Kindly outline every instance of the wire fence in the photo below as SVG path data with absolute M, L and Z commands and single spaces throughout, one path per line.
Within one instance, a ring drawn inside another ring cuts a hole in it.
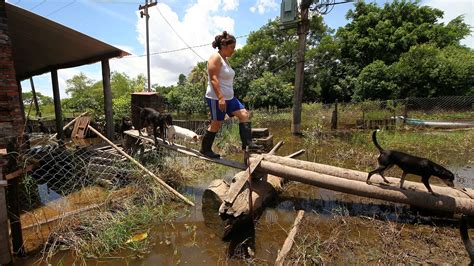
M 368 101 L 357 103 L 314 104 L 314 106 L 308 107 L 306 111 L 308 116 L 316 114 L 323 129 L 337 128 L 338 129 L 361 128 L 377 128 L 381 127 L 392 128 L 396 126 L 398 122 L 408 119 L 413 119 L 431 121 L 456 122 L 461 122 L 474 123 L 474 96 L 444 96 L 446 97 L 426 98 L 413 98 L 379 101 Z
M 168 201 L 171 196 L 169 192 L 163 190 L 150 179 L 145 178 L 143 172 L 134 164 L 129 161 L 116 150 L 102 144 L 83 146 L 71 141 L 65 144 L 51 139 L 49 134 L 35 134 L 28 137 L 24 136 L 22 145 L 17 149 L 21 152 L 13 154 L 16 161 L 17 169 L 23 169 L 25 173 L 15 178 L 20 179 L 18 200 L 25 248 L 30 251 L 43 247 L 43 255 L 47 256 L 57 250 L 59 244 L 55 246 L 50 244 L 60 238 L 65 239 L 65 234 L 77 237 L 75 227 L 70 227 L 73 219 L 75 224 L 86 224 L 111 210 L 103 207 L 113 201 L 115 208 L 121 210 L 125 209 L 124 201 L 132 199 L 132 205 L 141 206 L 143 199 L 148 195 L 153 198 L 152 202 L 155 206 Z M 145 154 L 135 156 L 148 169 L 169 184 L 176 187 L 184 183 L 173 169 L 165 169 L 171 164 L 168 160 L 174 156 L 169 156 L 172 151 L 157 148 L 152 145 L 143 143 Z M 93 217 L 80 215 L 94 209 L 100 209 L 102 214 L 95 213 Z

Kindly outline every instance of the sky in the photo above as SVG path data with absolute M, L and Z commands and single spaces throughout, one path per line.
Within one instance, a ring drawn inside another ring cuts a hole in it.
M 176 83 L 181 73 L 187 75 L 198 62 L 205 61 L 215 51 L 210 45 L 215 36 L 225 30 L 237 37 L 237 48 L 245 45 L 247 35 L 279 16 L 281 0 L 158 0 L 157 5 L 150 8 L 149 29 L 150 47 L 151 83 L 168 86 Z M 146 0 L 7 0 L 7 2 L 49 19 L 128 52 L 131 56 L 110 60 L 110 70 L 122 72 L 133 78 L 141 73 L 147 76 L 145 18 L 140 17 L 139 6 L 144 4 Z M 460 15 L 464 15 L 466 22 L 474 28 L 474 0 L 422 0 L 421 4 L 441 9 L 445 14 L 441 22 L 447 22 Z M 101 68 L 99 63 L 73 68 L 58 70 L 61 99 L 69 97 L 66 93 L 66 81 L 81 72 L 96 82 L 101 80 Z M 335 5 L 332 11 L 323 17 L 326 24 L 335 29 L 348 23 L 344 15 L 355 6 L 351 3 Z M 52 97 L 51 77 L 49 73 L 33 77 L 36 92 Z M 474 49 L 474 37 L 470 36 L 460 42 Z M 29 79 L 21 82 L 24 93 L 31 90 Z M 389 0 L 374 0 L 380 6 Z

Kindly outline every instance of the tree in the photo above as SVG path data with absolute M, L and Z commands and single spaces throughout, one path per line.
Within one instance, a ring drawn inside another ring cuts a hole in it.
M 252 81 L 249 87 L 249 91 L 244 99 L 252 108 L 271 107 L 279 107 L 277 108 L 287 107 L 291 106 L 292 102 L 293 92 L 293 84 L 284 82 L 280 76 L 276 76 L 269 72 L 264 72 L 261 77 Z
M 400 90 L 397 96 L 400 98 L 411 97 L 431 97 L 449 95 L 467 95 L 474 87 L 474 51 L 467 48 L 456 46 L 450 46 L 440 49 L 431 44 L 415 45 L 406 53 L 402 55 L 399 61 L 393 65 L 394 72 L 392 76 L 396 76 Z
M 203 87 L 207 87 L 208 79 L 207 62 L 203 61 L 205 62 L 198 62 L 198 64 L 193 68 L 188 77 L 188 82 L 192 83 L 193 84 L 198 84 Z
M 426 6 L 419 6 L 419 1 L 394 1 L 381 7 L 373 3 L 367 3 L 360 1 L 355 5 L 355 9 L 348 12 L 346 18 L 352 21 L 343 27 L 339 28 L 335 36 L 328 36 L 321 40 L 320 45 L 313 50 L 308 52 L 309 58 L 311 83 L 319 82 L 321 89 L 321 97 L 323 101 L 330 102 L 337 98 L 344 101 L 353 100 L 362 100 L 366 97 L 374 98 L 385 97 L 403 97 L 409 95 L 420 95 L 431 96 L 438 95 L 440 85 L 428 76 L 436 74 L 437 70 L 443 57 L 436 50 L 440 51 L 447 47 L 460 47 L 459 41 L 470 33 L 469 26 L 463 22 L 463 17 L 458 17 L 446 24 L 438 22 L 443 15 L 442 11 Z M 409 52 L 412 47 L 427 44 L 432 47 L 430 51 L 427 47 L 417 51 Z M 470 61 L 468 52 L 457 54 L 460 61 Z M 406 83 L 401 76 L 397 77 L 390 75 L 412 75 Z M 426 63 L 422 68 L 421 62 L 409 58 L 409 56 L 414 56 Z M 451 90 L 451 93 L 461 93 L 461 89 Z M 405 62 L 395 66 L 403 56 Z M 429 54 L 437 56 L 436 60 L 429 58 Z M 410 68 L 409 60 L 416 64 Z M 379 90 L 390 90 L 383 93 Z M 421 81 L 415 77 L 422 77 Z M 465 60 L 459 57 L 466 56 Z M 469 67 L 465 66 L 464 71 Z M 444 73 L 449 76 L 449 72 Z
M 180 74 L 178 78 L 178 85 L 182 86 L 185 85 L 186 81 L 186 76 L 184 74 Z
M 382 61 L 381 60 L 377 60 L 364 68 L 359 75 L 354 92 L 353 99 L 357 101 L 369 100 L 392 99 L 398 97 L 398 87 L 393 78 L 393 70 Z
M 269 22 L 257 31 L 250 34 L 247 40 L 247 44 L 242 48 L 237 50 L 230 60 L 230 63 L 236 73 L 234 84 L 235 93 L 238 98 L 243 98 L 249 91 L 249 85 L 252 81 L 261 77 L 264 72 L 271 72 L 282 77 L 285 82 L 294 83 L 295 71 L 294 69 L 297 50 L 298 48 L 296 30 L 294 29 L 283 31 L 279 29 L 280 25 L 279 20 L 269 21 Z M 307 43 L 309 49 L 316 47 L 322 37 L 326 35 L 329 30 L 322 20 L 321 16 L 313 16 L 310 21 L 310 30 Z M 308 88 L 305 81 L 305 89 Z

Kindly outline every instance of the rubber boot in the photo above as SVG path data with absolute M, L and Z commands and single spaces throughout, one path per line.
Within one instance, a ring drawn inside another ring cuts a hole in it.
M 206 131 L 203 137 L 201 145 L 200 153 L 210 158 L 220 158 L 220 155 L 213 152 L 212 150 L 212 146 L 216 136 L 217 132 L 211 132 L 207 130 Z
M 239 130 L 240 136 L 242 143 L 242 148 L 243 150 L 254 151 L 259 151 L 263 150 L 263 146 L 261 145 L 256 144 L 252 142 L 251 123 L 252 122 L 242 122 L 244 123 L 239 123 Z

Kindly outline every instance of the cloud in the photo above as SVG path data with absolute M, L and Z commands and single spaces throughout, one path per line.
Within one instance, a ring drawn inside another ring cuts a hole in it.
M 279 8 L 279 4 L 277 4 L 276 0 L 257 0 L 257 1 L 254 6 L 251 7 L 250 10 L 254 14 L 257 10 L 259 14 L 264 14 L 266 11 L 271 10 L 276 10 Z
M 233 18 L 222 15 L 224 10 L 229 10 L 237 8 L 238 4 L 237 0 L 228 1 L 214 0 L 198 0 L 187 8 L 182 19 L 167 5 L 163 3 L 159 3 L 149 10 L 150 17 L 149 22 L 150 54 L 159 53 L 151 56 L 150 62 L 151 66 L 151 83 L 168 86 L 176 83 L 180 73 L 187 75 L 198 62 L 206 61 L 214 51 L 210 44 L 213 40 L 215 35 L 220 34 L 224 29 L 231 33 L 234 32 L 234 27 L 235 23 Z M 146 73 L 146 57 L 141 57 L 138 59 L 128 59 L 116 60 L 121 62 L 113 65 L 119 69 L 123 68 L 126 73 L 131 73 L 126 68 L 132 65 L 139 70 L 145 68 L 143 73 Z M 136 14 L 137 21 L 136 28 L 139 43 L 144 47 L 143 54 L 146 54 L 146 43 L 145 18 L 141 19 L 138 12 Z M 165 51 L 174 50 L 201 45 L 209 42 L 208 46 L 193 48 L 171 53 L 161 53 Z M 121 61 L 128 62 L 122 64 Z M 177 34 L 183 39 L 181 40 Z
M 236 10 L 239 4 L 239 0 L 224 0 L 223 7 L 223 11 L 227 11 Z
M 438 0 L 428 0 L 422 4 L 429 6 L 442 10 L 444 12 L 444 16 L 440 22 L 446 23 L 459 16 L 460 15 L 464 15 L 464 21 L 471 26 L 471 29 L 474 30 L 474 5 L 472 0 L 458 0 L 454 1 Z M 471 32 L 471 35 L 461 41 L 461 43 L 469 47 L 474 49 L 474 36 Z

